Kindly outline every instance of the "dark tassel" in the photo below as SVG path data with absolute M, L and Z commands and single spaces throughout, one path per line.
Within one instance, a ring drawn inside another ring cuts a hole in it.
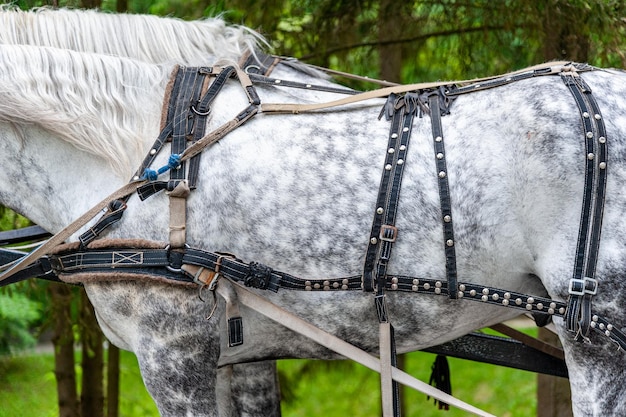
M 450 372 L 447 357 L 443 355 L 437 355 L 436 359 L 432 366 L 432 370 L 429 382 L 429 384 L 434 386 L 438 389 L 448 394 L 452 394 Z M 436 398 L 434 401 L 436 405 L 438 404 L 439 409 L 449 410 L 449 406 L 447 403 L 439 401 Z

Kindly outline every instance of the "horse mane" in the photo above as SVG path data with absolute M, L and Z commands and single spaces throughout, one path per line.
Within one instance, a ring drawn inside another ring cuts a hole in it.
M 261 45 L 267 46 L 266 42 L 260 34 L 243 26 L 226 24 L 220 17 L 191 21 L 186 21 L 176 18 L 147 15 L 107 13 L 94 10 L 53 9 L 44 7 L 25 12 L 12 5 L 1 5 L 0 10 L 0 44 L 26 44 L 53 47 L 127 57 L 153 63 L 183 63 L 190 66 L 213 64 L 219 61 L 236 62 L 244 52 L 256 50 Z
M 57 136 L 81 150 L 106 159 L 118 174 L 129 177 L 138 162 L 131 157 L 141 156 L 142 137 L 155 129 L 153 117 L 137 110 L 145 107 L 156 100 L 160 101 L 172 67 L 168 65 L 159 66 L 125 58 L 119 58 L 98 54 L 81 53 L 63 49 L 17 45 L 0 45 L 0 120 L 18 126 L 37 126 Z

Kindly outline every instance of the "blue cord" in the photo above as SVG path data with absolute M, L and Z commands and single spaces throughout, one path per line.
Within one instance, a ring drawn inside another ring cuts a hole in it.
M 158 176 L 163 173 L 171 169 L 176 169 L 180 166 L 181 160 L 181 156 L 178 154 L 173 154 L 169 156 L 168 164 L 162 167 L 157 170 L 150 169 L 146 169 L 143 174 L 142 178 L 149 181 L 153 181 L 157 180 Z

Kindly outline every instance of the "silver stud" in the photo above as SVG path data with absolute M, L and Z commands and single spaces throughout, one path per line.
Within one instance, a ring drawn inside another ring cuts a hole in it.
M 562 307 L 561 308 L 560 307 L 558 311 L 561 315 L 565 314 L 565 309 L 566 308 Z
M 393 154 L 395 151 L 395 149 L 393 148 L 389 148 L 388 151 L 389 154 Z
M 589 153 L 587 156 L 588 161 L 589 160 L 593 160 L 595 156 L 593 153 Z
M 459 286 L 459 290 L 461 291 L 465 291 L 466 290 L 466 286 L 464 284 L 460 284 Z
M 487 295 L 489 295 L 489 290 L 488 288 L 484 288 L 482 291 L 482 294 Z
M 586 137 L 590 139 L 593 138 L 593 132 L 587 132 L 586 135 Z
M 603 330 L 605 329 L 605 325 L 602 323 L 600 323 L 599 326 L 600 329 Z
M 490 298 L 486 295 L 483 295 L 481 298 L 481 301 L 485 302 L 489 300 L 487 299 Z
M 438 175 L 438 177 L 442 179 L 446 177 L 446 172 L 444 171 L 440 171 Z
M 311 84 L 307 84 L 306 86 L 307 88 L 311 88 L 313 86 Z
M 327 280 L 326 279 L 323 283 L 324 286 L 327 287 L 325 286 L 330 286 L 330 282 Z
M 522 303 L 522 299 L 520 298 L 516 298 L 515 301 L 516 305 L 521 305 Z
M 553 315 L 555 312 L 556 311 L 552 308 L 549 308 L 548 311 L 549 314 Z
M 411 291 L 417 292 L 418 290 L 418 286 L 416 285 L 412 285 L 411 289 L 413 290 Z
M 533 304 L 535 300 L 534 299 L 533 297 L 528 297 L 527 299 L 527 303 L 529 304 Z
M 597 324 L 596 322 L 591 322 L 590 325 L 592 328 L 596 328 Z
M 597 322 L 599 319 L 600 318 L 596 315 L 593 315 L 592 317 L 592 321 Z
M 155 155 L 157 152 L 157 150 L 155 149 L 151 149 L 150 151 L 150 155 Z
M 445 215 L 443 219 L 444 222 L 448 223 L 452 222 L 450 221 L 452 220 L 450 215 Z
M 348 288 L 348 286 L 346 285 L 342 285 L 341 289 L 343 290 L 347 290 Z
M 391 290 L 396 290 L 398 289 L 398 285 L 396 284 L 392 284 L 391 286 Z
M 499 298 L 499 294 L 495 293 L 492 295 L 492 299 L 495 301 L 497 301 Z
M 404 127 L 403 130 L 403 132 L 408 132 L 409 130 L 409 128 L 408 127 Z
M 444 156 L 444 154 L 442 153 L 437 153 L 436 157 L 438 160 L 442 160 Z
M 134 176 L 133 179 L 134 180 L 136 181 L 140 179 L 140 177 L 138 176 Z
M 536 307 L 537 307 L 538 310 L 543 310 L 544 305 L 541 303 L 537 303 Z
M 339 288 L 340 285 L 339 282 L 333 282 L 332 286 L 336 289 Z
M 608 338 L 609 337 L 611 336 L 611 332 L 607 330 L 606 332 L 605 330 L 605 334 Z
M 440 281 L 436 281 L 435 283 L 435 287 L 437 288 L 441 288 L 442 286 L 442 282 Z
M 454 241 L 451 239 L 450 239 L 446 241 L 446 245 L 449 247 L 452 247 L 454 245 Z
M 403 159 L 398 159 L 397 164 L 398 165 L 403 165 L 404 161 Z
M 349 281 L 348 279 L 343 279 L 342 282 L 343 285 L 348 285 Z
M 400 151 L 402 151 L 406 150 L 406 145 L 401 145 L 399 148 Z
M 606 138 L 602 136 L 603 137 L 601 137 L 598 139 L 599 143 L 603 144 L 606 143 Z
M 502 305 L 507 306 L 509 305 L 509 299 L 503 299 L 502 301 Z
M 436 142 L 440 142 L 444 139 L 440 136 L 437 136 L 435 139 Z
M 600 114 L 594 114 L 594 118 L 597 120 L 600 120 L 602 118 Z
M 314 289 L 319 289 L 321 287 L 319 283 L 315 283 L 313 286 Z
M 434 292 L 436 293 L 434 294 L 441 294 L 441 288 L 435 288 Z
M 607 324 L 607 330 L 612 331 L 613 329 L 613 325 L 611 324 Z
M 533 306 L 532 308 L 532 304 L 526 304 L 526 309 L 528 310 L 532 310 Z
M 387 164 L 385 167 L 386 172 L 387 171 L 390 171 L 392 167 L 392 166 L 391 164 Z
M 423 286 L 425 290 L 429 290 L 431 287 L 430 283 L 424 283 Z
M 464 293 L 461 291 L 459 291 L 457 295 L 458 295 L 458 298 L 462 298 L 464 297 Z
M 379 215 L 384 213 L 384 209 L 382 207 L 378 207 L 376 211 L 377 215 L 378 213 Z
M 551 309 L 555 309 L 556 308 L 556 304 L 557 303 L 551 302 L 549 306 Z
M 476 290 L 472 289 L 471 291 L 470 289 L 470 294 L 473 298 L 476 294 Z
M 581 115 L 585 118 L 589 118 L 589 113 L 587 112 L 585 112 Z
M 275 84 L 280 84 L 281 82 L 281 80 L 280 79 L 276 79 L 275 82 Z
M 599 163 L 599 168 L 602 169 L 606 169 L 606 162 L 603 162 Z
M 373 236 L 370 240 L 370 243 L 373 244 L 377 244 L 377 239 L 374 237 Z
M 391 136 L 391 138 L 395 139 L 399 136 L 398 135 L 397 133 L 393 133 Z
M 397 284 L 398 282 L 398 278 L 396 277 L 395 277 L 391 278 L 392 285 L 393 284 Z
M 503 296 L 504 296 L 505 299 L 509 299 L 511 298 L 511 294 L 509 292 L 505 292 Z
M 419 286 L 419 280 L 417 279 L 413 279 L 413 280 L 412 284 L 417 286 L 418 284 Z

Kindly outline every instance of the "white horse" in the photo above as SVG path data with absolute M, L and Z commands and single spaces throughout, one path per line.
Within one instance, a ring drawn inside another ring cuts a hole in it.
M 260 114 L 203 153 L 199 188 L 189 196 L 187 242 L 191 247 L 233 253 L 246 260 L 259 262 L 308 280 L 361 275 L 376 201 L 384 157 L 392 152 L 387 148 L 388 122 L 376 120 L 384 101 L 372 100 L 340 111 L 295 115 Z M 456 235 L 454 241 L 460 281 L 527 294 L 548 295 L 558 301 L 566 300 L 576 245 L 584 174 L 581 141 L 580 116 L 570 93 L 557 76 L 546 76 L 458 97 L 443 121 L 451 196 Z M 122 186 L 158 134 L 162 98 L 171 68 L 115 58 L 48 49 L 4 46 L 0 50 L 0 134 L 4 148 L 0 201 L 50 230 L 60 230 L 115 189 Z M 334 357 L 328 350 L 242 306 L 245 344 L 229 348 L 225 341 L 225 305 L 221 299 L 211 320 L 204 319 L 212 306 L 197 299 L 197 290 L 144 281 L 89 282 L 85 285 L 109 340 L 137 354 L 146 383 L 163 415 L 216 415 L 216 366 L 281 357 Z M 416 119 L 406 164 L 396 224 L 400 231 L 389 266 L 389 274 L 444 280 L 446 276 L 442 239 L 437 175 L 434 171 L 430 117 Z M 598 274 L 602 281 L 592 311 L 611 319 L 618 329 L 623 321 L 619 274 L 623 269 L 623 240 L 621 236 L 623 205 L 618 192 L 626 174 L 620 168 L 626 112 L 620 99 L 626 92 L 626 77 L 618 72 L 595 71 L 583 74 L 599 103 L 611 142 L 608 164 L 612 169 L 608 187 Z M 401 353 L 434 345 L 519 314 L 516 310 L 488 304 L 396 292 L 392 286 L 386 297 Z M 619 386 L 624 382 L 623 357 L 607 339 L 590 334 L 591 345 L 575 343 L 558 318 L 555 322 L 566 351 L 576 415 L 623 415 L 626 408 Z M 274 293 L 258 292 L 277 305 L 370 352 L 376 352 L 378 322 L 371 294 L 359 291 L 281 291 Z M 141 203 L 133 196 L 122 221 L 107 236 L 167 241 L 168 203 L 165 195 L 157 195 Z M 248 104 L 239 84 L 230 81 L 214 103 L 208 129 L 221 125 Z M 283 102 L 293 96 L 267 86 L 259 90 L 262 102 Z M 164 154 L 154 166 L 166 164 Z

